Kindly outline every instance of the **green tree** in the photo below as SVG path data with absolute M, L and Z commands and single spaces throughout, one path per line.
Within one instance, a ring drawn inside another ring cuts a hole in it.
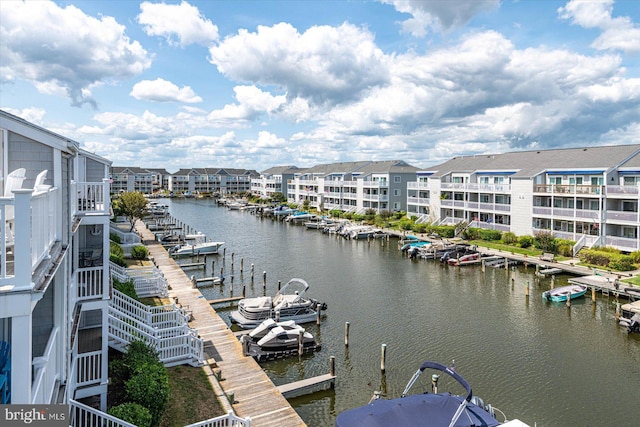
M 136 221 L 143 218 L 148 215 L 147 200 L 141 192 L 126 192 L 121 194 L 119 198 L 114 201 L 114 210 L 120 215 L 125 216 L 131 225 L 130 231 L 134 230 Z
M 273 193 L 270 198 L 271 201 L 277 203 L 281 203 L 286 202 L 286 198 L 282 192 L 275 192 L 277 193 Z

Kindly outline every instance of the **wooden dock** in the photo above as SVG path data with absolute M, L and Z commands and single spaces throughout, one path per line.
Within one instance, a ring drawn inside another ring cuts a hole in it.
M 239 301 L 245 298 L 243 295 L 240 296 L 223 298 L 211 300 L 207 300 L 208 305 L 209 304 L 214 304 L 227 303 Z
M 209 359 L 209 363 L 203 367 L 214 387 L 225 394 L 217 396 L 225 411 L 231 406 L 225 396 L 233 395 L 234 400 L 232 407 L 237 415 L 244 418 L 250 417 L 252 425 L 263 427 L 272 427 L 307 426 L 273 383 L 260 366 L 253 358 L 243 356 L 242 347 L 239 341 L 197 288 L 193 288 L 191 280 L 143 224 L 139 221 L 137 228 L 157 267 L 162 271 L 170 286 L 170 296 L 184 306 L 188 306 L 193 316 L 188 326 L 196 329 L 205 343 L 205 358 Z M 217 374 L 212 375 L 211 363 Z M 217 381 L 216 376 L 220 376 L 223 380 Z
M 318 376 L 294 382 L 278 386 L 277 389 L 287 398 L 297 397 L 302 395 L 314 393 L 318 391 L 326 390 L 334 387 L 336 376 L 328 374 Z

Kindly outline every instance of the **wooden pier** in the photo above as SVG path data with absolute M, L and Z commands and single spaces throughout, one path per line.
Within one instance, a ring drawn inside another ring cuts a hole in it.
M 217 395 L 225 411 L 232 408 L 237 415 L 244 418 L 250 417 L 252 426 L 271 427 L 307 426 L 304 422 L 254 359 L 243 355 L 242 345 L 198 289 L 193 289 L 192 282 L 181 268 L 140 221 L 136 227 L 157 267 L 162 271 L 170 286 L 170 296 L 184 306 L 188 305 L 193 317 L 188 326 L 197 329 L 199 337 L 204 338 L 207 363 L 203 368 L 208 376 Z
M 324 390 L 334 388 L 336 376 L 329 373 L 322 375 L 294 382 L 278 386 L 277 388 L 285 398 L 291 398 L 313 393 Z

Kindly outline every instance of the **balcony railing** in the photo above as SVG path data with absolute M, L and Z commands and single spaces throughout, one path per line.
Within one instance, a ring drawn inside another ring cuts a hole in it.
M 58 355 L 57 348 L 59 344 L 57 339 L 61 339 L 58 326 L 52 330 L 43 355 L 39 357 L 34 358 L 32 363 L 34 370 L 33 382 L 31 392 L 32 404 L 50 404 L 56 383 L 59 378 L 59 374 L 57 370 L 58 360 Z
M 101 383 L 103 379 L 102 376 L 102 350 L 78 354 L 75 360 L 76 387 L 81 387 L 86 386 L 97 385 Z
M 634 185 L 636 186 L 628 185 L 616 185 L 612 186 L 608 185 L 606 188 L 606 193 L 608 196 L 613 195 L 628 195 L 632 198 L 636 198 L 640 193 L 640 185 Z
M 410 189 L 421 189 L 428 190 L 429 188 L 429 183 L 427 182 L 408 182 L 407 184 L 407 188 Z
M 363 181 L 363 187 L 366 188 L 388 188 L 388 181 L 385 180 L 381 181 L 374 181 L 366 180 L 368 181 Z
M 562 185 L 540 184 L 533 184 L 533 193 L 545 193 L 578 195 L 598 195 L 602 194 L 601 186 L 597 185 Z
M 413 197 L 409 197 L 407 198 L 408 204 L 417 205 L 425 205 L 425 206 L 430 204 L 430 199 L 428 198 Z
M 622 250 L 632 252 L 640 249 L 640 239 L 636 238 L 617 237 L 613 236 L 606 236 L 605 241 L 607 246 L 612 246 Z
M 109 215 L 109 179 L 103 179 L 102 183 L 90 182 L 72 182 L 72 194 L 77 194 L 78 203 L 76 207 L 76 214 L 82 214 L 95 213 Z
M 83 404 L 74 400 L 70 400 L 70 415 L 69 426 L 74 427 L 136 427 L 135 425 L 119 419 L 115 417 Z
M 48 257 L 50 249 L 56 241 L 60 240 L 58 223 L 60 214 L 56 208 L 56 202 L 60 190 L 54 187 L 44 191 L 34 192 L 30 189 L 14 190 L 14 197 L 0 197 L 0 286 L 4 284 L 11 284 L 16 276 L 23 276 L 23 280 L 29 282 L 30 274 L 42 260 Z M 7 266 L 7 252 L 13 252 L 13 271 Z
M 613 211 L 607 211 L 607 221 L 611 221 L 630 222 L 636 223 L 640 222 L 639 212 L 635 212 Z
M 109 299 L 109 287 L 105 285 L 105 281 L 104 266 L 94 266 L 96 267 L 80 268 L 76 270 L 76 285 L 77 289 L 76 296 L 78 301 L 81 301 L 95 299 Z

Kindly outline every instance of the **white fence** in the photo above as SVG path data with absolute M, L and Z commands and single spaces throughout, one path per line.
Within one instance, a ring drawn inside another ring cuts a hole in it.
M 136 427 L 136 426 L 123 420 L 117 418 L 101 411 L 90 407 L 74 400 L 70 400 L 70 414 L 69 425 L 72 427 Z
M 141 268 L 125 268 L 110 262 L 110 269 L 111 277 L 123 282 L 133 280 L 137 295 L 140 297 L 153 297 L 151 296 L 166 297 L 168 294 L 168 284 L 161 271 L 154 266 Z
M 214 418 L 185 426 L 186 427 L 251 427 L 251 419 L 248 417 L 244 419 L 237 416 L 231 411 L 225 415 Z
M 32 395 L 32 404 L 49 404 L 53 395 L 56 382 L 59 378 L 57 367 L 58 362 L 57 353 L 59 333 L 59 328 L 55 327 L 50 336 L 43 356 L 34 358 L 33 363 L 34 372 L 31 395 Z

